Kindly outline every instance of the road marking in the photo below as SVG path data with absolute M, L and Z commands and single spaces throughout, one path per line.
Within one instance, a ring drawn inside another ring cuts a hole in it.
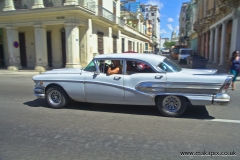
M 209 121 L 222 122 L 235 123 L 240 123 L 240 120 L 235 120 L 221 119 L 205 119 L 205 121 Z

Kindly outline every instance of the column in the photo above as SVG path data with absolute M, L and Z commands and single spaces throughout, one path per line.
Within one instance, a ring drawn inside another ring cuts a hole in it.
M 141 22 L 139 18 L 138 20 L 138 29 L 140 32 L 141 28 L 141 23 L 140 25 Z
M 48 68 L 48 64 L 47 49 L 46 35 L 46 31 L 45 26 L 44 26 L 41 24 L 36 24 L 38 25 L 34 25 L 34 31 L 35 41 L 35 45 L 36 63 L 35 70 L 39 72 L 44 72 Z
M 198 36 L 198 42 L 197 47 L 198 45 L 197 50 L 197 54 L 200 55 L 201 55 L 201 33 L 199 33 Z
M 230 52 L 229 56 L 231 57 L 233 52 L 236 50 L 240 51 L 240 44 L 239 46 L 240 39 L 240 35 L 239 37 L 240 33 L 240 11 L 236 12 L 234 12 L 232 26 L 232 32 L 231 45 Z
M 214 46 L 214 54 L 213 58 L 214 56 L 213 63 L 214 64 L 216 64 L 218 61 L 218 51 L 219 53 L 218 46 L 219 48 L 218 44 L 219 38 L 218 40 L 219 36 L 219 26 L 217 26 L 215 27 L 215 31 Z
M 122 43 L 121 45 L 121 30 L 119 30 L 118 33 L 117 46 L 117 52 L 120 53 L 122 52 L 121 47 Z
M 71 5 L 79 5 L 78 2 L 78 0 L 66 0 L 64 4 L 64 6 Z
M 205 49 L 204 51 L 205 43 L 204 44 L 205 37 L 205 33 L 203 33 L 201 39 L 201 54 L 204 58 L 205 56 Z
M 205 35 L 205 52 L 204 50 L 205 54 L 205 56 L 207 59 L 209 55 L 208 51 L 209 49 L 208 48 L 209 44 L 208 46 L 209 42 L 209 32 L 206 32 Z
M 108 44 L 106 45 L 108 49 L 108 53 L 111 54 L 109 53 L 113 53 L 113 43 L 112 32 L 112 28 L 110 27 L 108 27 Z
M 15 10 L 14 4 L 13 0 L 5 0 L 5 4 L 3 10 L 4 11 L 8 11 Z
M 226 33 L 227 21 L 224 21 L 222 24 L 222 31 L 221 36 L 222 34 L 221 39 L 221 44 L 220 59 L 220 64 L 218 65 L 224 65 L 224 60 L 226 59 L 224 59 L 226 52 Z
M 68 22 L 70 23 L 65 23 L 66 29 L 66 62 L 66 68 L 78 68 L 82 67 L 80 65 L 79 46 L 79 27 L 77 23 L 76 23 Z
M 6 27 L 7 35 L 8 48 L 9 62 L 8 70 L 12 70 L 14 71 L 18 70 L 22 68 L 20 62 L 20 55 L 19 42 L 19 38 L 17 28 L 11 27 Z
M 214 32 L 212 28 L 210 31 L 210 43 L 209 47 L 210 45 L 209 50 L 209 62 L 212 62 L 213 58 L 212 60 L 213 56 L 213 44 L 214 46 L 213 40 L 213 36 Z
M 87 63 L 88 63 L 93 59 L 94 58 L 92 57 L 96 55 L 93 55 L 93 49 L 94 43 L 92 35 L 92 19 L 88 19 L 88 23 L 87 36 L 87 45 L 86 43 L 87 47 L 87 51 L 86 55 Z
M 34 6 L 33 4 L 32 9 L 39 8 L 44 8 L 43 0 L 34 0 Z

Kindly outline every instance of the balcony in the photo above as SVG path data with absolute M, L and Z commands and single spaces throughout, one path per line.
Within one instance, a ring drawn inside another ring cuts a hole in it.
M 203 23 L 199 21 L 201 20 L 199 20 L 195 22 L 193 26 L 193 30 L 197 32 L 201 30 L 203 25 L 200 23 Z
M 116 15 L 115 15 L 111 12 L 103 7 L 99 5 L 94 5 L 96 6 L 92 6 L 91 9 L 93 8 L 93 12 L 94 10 L 96 14 L 96 16 L 98 16 L 106 20 L 116 23 L 117 18 Z
M 240 6 L 240 1 L 238 0 L 219 0 L 220 2 L 221 3 L 228 7 L 232 9 L 234 9 L 238 8 L 239 4 Z
M 214 13 L 214 9 L 213 8 L 208 10 L 207 11 L 205 18 L 206 19 L 209 21 L 213 19 L 214 18 L 214 14 L 212 13 Z
M 125 26 L 125 20 L 121 18 L 118 17 L 118 26 L 123 27 Z
M 224 13 L 227 11 L 227 6 L 223 3 L 219 3 L 218 6 L 219 10 Z

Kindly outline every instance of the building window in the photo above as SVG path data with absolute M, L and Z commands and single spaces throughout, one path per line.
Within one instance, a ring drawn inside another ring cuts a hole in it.
M 132 49 L 132 41 L 128 41 L 128 51 L 131 51 Z
M 151 16 L 154 16 L 154 13 L 151 13 Z
M 148 43 L 145 43 L 145 50 L 148 50 Z

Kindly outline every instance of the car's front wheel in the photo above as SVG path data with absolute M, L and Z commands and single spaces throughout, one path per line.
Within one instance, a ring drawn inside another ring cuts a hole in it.
M 159 112 L 165 116 L 172 117 L 177 117 L 183 114 L 186 109 L 186 101 L 184 97 L 178 96 L 169 95 L 167 96 L 162 96 L 158 97 L 157 101 L 156 101 Z
M 51 86 L 51 87 L 47 89 L 46 94 L 46 99 L 48 103 L 50 106 L 50 107 L 58 109 L 62 108 L 66 106 L 68 102 L 68 96 L 65 92 L 61 87 L 54 85 L 56 86 Z

